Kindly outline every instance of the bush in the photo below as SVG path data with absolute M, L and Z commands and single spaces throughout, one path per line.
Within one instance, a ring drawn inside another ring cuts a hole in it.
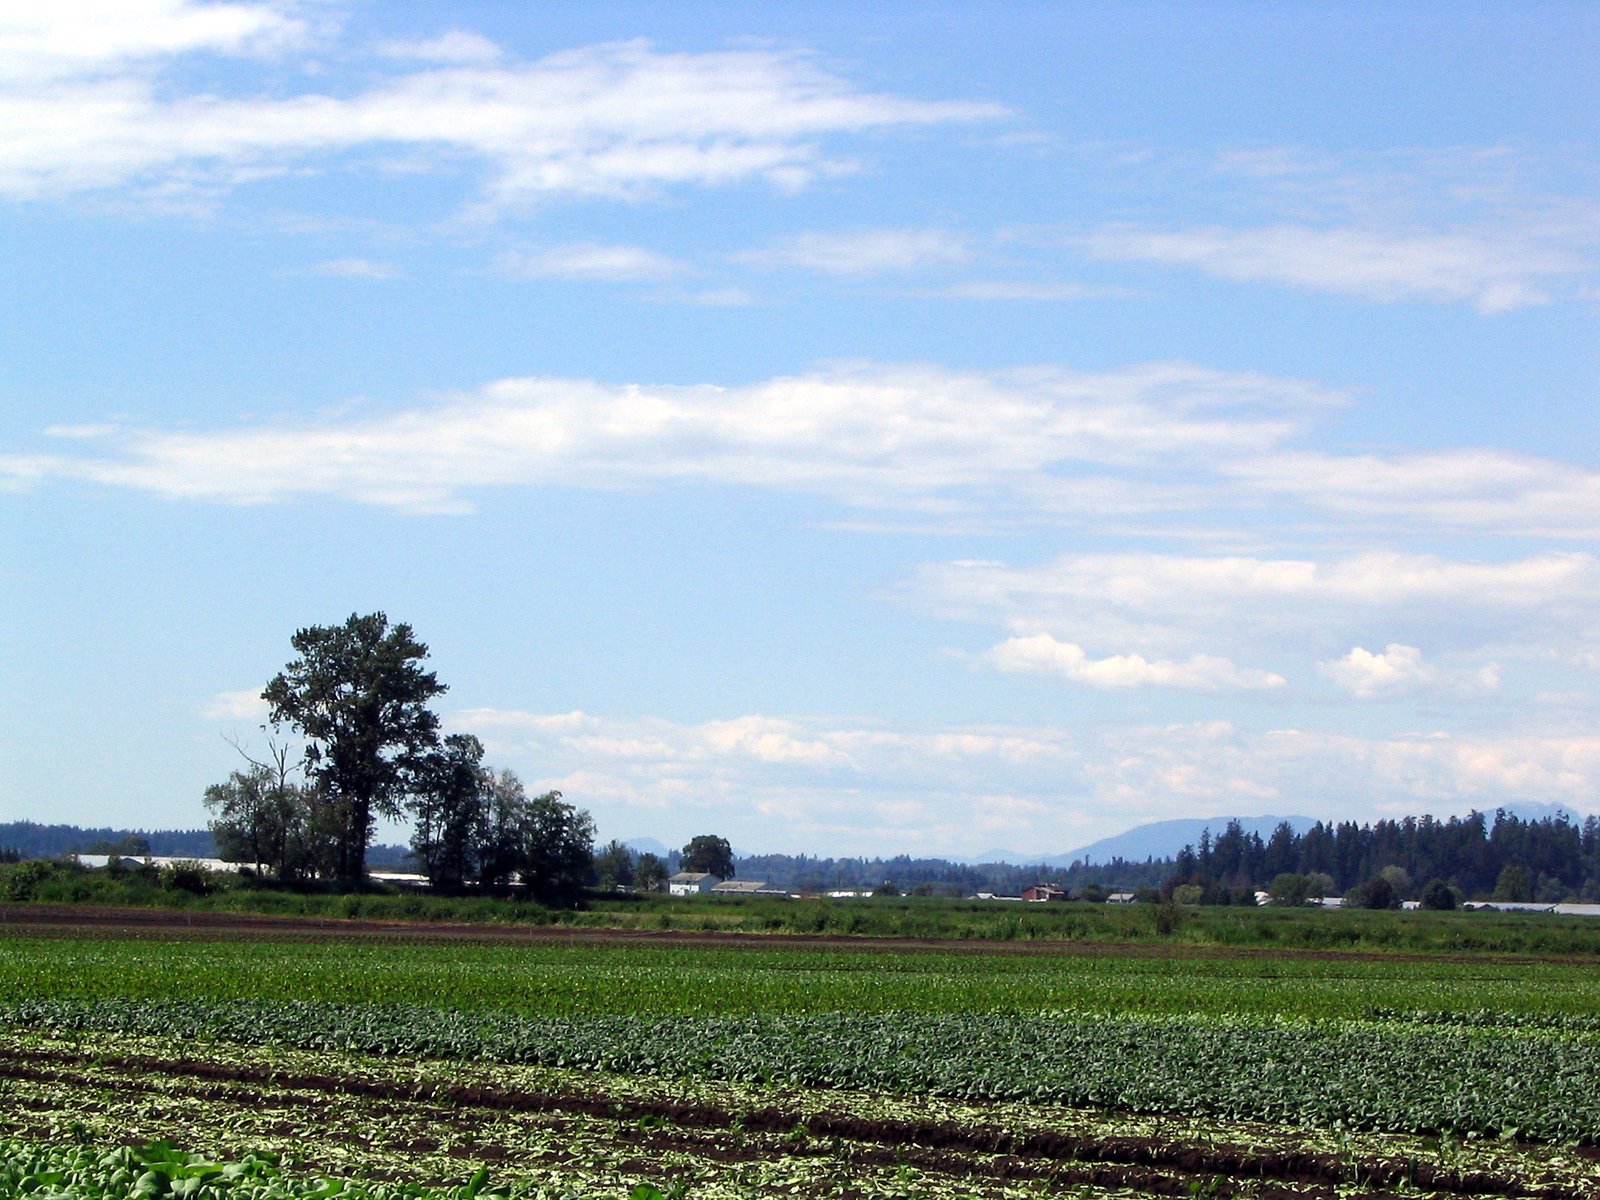
M 1457 898 L 1453 890 L 1442 879 L 1433 879 L 1425 886 L 1421 894 L 1420 901 L 1421 907 L 1432 910 L 1443 911 L 1455 909 L 1457 905 Z
M 1295 873 L 1279 873 L 1272 881 L 1268 889 L 1273 906 L 1299 907 L 1308 904 L 1313 886 L 1313 881 L 1308 875 Z
M 217 880 L 211 872 L 195 860 L 177 860 L 160 869 L 159 886 L 164 890 L 198 896 L 208 895 L 217 889 Z
M 1346 893 L 1345 902 L 1347 907 L 1375 910 L 1394 909 L 1401 907 L 1401 896 L 1389 879 L 1380 874 L 1351 889 Z

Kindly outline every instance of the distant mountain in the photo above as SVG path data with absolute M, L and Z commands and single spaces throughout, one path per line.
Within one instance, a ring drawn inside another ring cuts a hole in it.
M 1282 816 L 1264 815 L 1251 817 L 1221 816 L 1165 820 L 1138 826 L 1121 834 L 1092 843 L 1046 860 L 1053 865 L 1065 866 L 1076 860 L 1104 863 L 1116 857 L 1131 862 L 1142 862 L 1149 858 L 1161 859 L 1174 858 L 1187 845 L 1197 845 L 1203 833 L 1209 829 L 1213 837 L 1223 833 L 1230 820 L 1237 820 L 1246 834 L 1257 833 L 1266 841 L 1280 823 L 1287 821 L 1297 834 L 1303 834 L 1317 822 L 1312 818 L 1299 815 Z
M 669 853 L 669 849 L 657 839 L 644 837 L 625 840 L 624 844 L 637 854 L 651 853 L 665 860 Z
M 1547 820 L 1565 820 L 1572 824 L 1581 826 L 1584 819 L 1582 815 L 1559 803 L 1520 802 L 1501 805 L 1496 807 L 1526 823 Z M 1481 810 L 1492 824 L 1495 808 Z
M 1280 822 L 1287 820 L 1297 834 L 1302 834 L 1315 823 L 1314 819 L 1302 816 L 1266 816 L 1252 817 L 1216 817 L 1167 820 L 1140 825 L 1123 833 L 1062 853 L 1041 854 L 1002 849 L 992 849 L 957 861 L 969 864 L 1007 863 L 1014 865 L 1041 865 L 1064 868 L 1076 861 L 1104 864 L 1116 858 L 1132 863 L 1173 858 L 1187 845 L 1197 844 L 1202 833 L 1209 828 L 1214 837 L 1223 832 L 1230 820 L 1238 820 L 1245 833 L 1257 832 L 1265 841 Z

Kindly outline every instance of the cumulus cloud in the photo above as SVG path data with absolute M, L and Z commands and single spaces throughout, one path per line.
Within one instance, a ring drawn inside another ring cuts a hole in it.
M 738 254 L 737 260 L 760 267 L 789 267 L 842 276 L 858 276 L 907 272 L 964 262 L 970 254 L 963 238 L 941 230 L 882 229 L 841 233 L 810 232 L 785 238 L 767 247 Z
M 1259 690 L 1284 686 L 1285 680 L 1274 673 L 1239 667 L 1227 658 L 1197 654 L 1184 661 L 1150 660 L 1136 654 L 1090 659 L 1081 646 L 1042 633 L 1007 640 L 981 656 L 986 663 L 1003 672 L 1048 674 L 1091 687 L 1111 689 L 1154 687 L 1215 691 L 1227 689 Z
M 1358 646 L 1341 658 L 1317 664 L 1319 673 L 1358 698 L 1369 699 L 1433 688 L 1461 695 L 1487 695 L 1499 689 L 1501 670 L 1499 664 L 1490 662 L 1468 670 L 1443 670 L 1425 661 L 1419 648 L 1391 642 L 1382 653 L 1375 653 Z
M 258 724 L 265 721 L 269 713 L 269 707 L 258 689 L 252 690 L 223 692 L 215 695 L 202 707 L 202 716 L 212 720 L 245 720 Z
M 1400 734 L 1366 737 L 1290 728 L 1247 730 L 1225 721 L 1107 725 L 1090 730 L 1002 725 L 918 727 L 748 715 L 694 724 L 652 718 L 474 708 L 454 715 L 450 722 L 483 738 L 491 759 L 518 767 L 535 787 L 560 787 L 596 812 L 603 829 L 627 836 L 643 828 L 660 830 L 671 841 L 714 826 L 747 851 L 814 848 L 820 838 L 846 853 L 969 853 L 981 849 L 973 840 L 1058 853 L 1142 821 L 1275 806 L 1316 816 L 1372 819 L 1395 812 L 1451 813 L 1518 800 L 1559 801 L 1584 812 L 1600 808 L 1600 737 L 1588 731 L 1480 735 Z
M 1104 660 L 1131 678 L 1160 664 L 1189 667 L 1221 652 L 1206 671 L 1170 672 L 1168 677 L 1218 680 L 1217 686 L 1270 686 L 1266 678 L 1246 674 L 1223 685 L 1238 656 L 1321 660 L 1321 674 L 1360 697 L 1387 695 L 1434 683 L 1457 695 L 1484 695 L 1499 687 L 1498 657 L 1509 654 L 1536 665 L 1558 650 L 1573 658 L 1600 643 L 1600 624 L 1592 615 L 1600 598 L 1600 559 L 1581 553 L 1547 553 L 1495 564 L 1385 552 L 1325 560 L 1134 553 L 1066 556 L 1032 567 L 969 559 L 923 566 L 900 593 L 911 603 L 939 617 L 999 626 L 1015 633 L 1003 652 L 990 651 L 991 665 L 1052 671 L 1083 682 L 1100 665 L 1082 653 L 1082 644 L 1134 647 L 1140 654 Z M 1425 662 L 1411 642 L 1395 642 L 1377 654 L 1358 644 L 1375 629 L 1408 630 L 1449 654 L 1448 670 Z
M 554 194 L 631 198 L 676 185 L 718 186 L 754 179 L 790 190 L 853 166 L 822 148 L 824 139 L 909 126 L 992 120 L 1006 115 L 996 104 L 923 100 L 863 91 L 802 53 L 768 50 L 667 53 L 639 40 L 571 49 L 531 62 L 503 62 L 482 39 L 459 33 L 387 51 L 419 62 L 346 94 L 306 91 L 278 96 L 246 85 L 238 95 L 192 92 L 158 74 L 180 54 L 240 55 L 290 47 L 305 29 L 266 5 L 199 5 L 170 0 L 118 6 L 67 2 L 27 16 L 15 5 L 0 23 L 0 195 L 37 198 L 132 186 L 165 197 L 222 193 L 244 180 L 291 169 L 315 169 L 334 155 L 407 153 L 415 169 L 457 167 L 464 157 L 482 163 L 488 176 L 474 211 L 486 216 Z
M 994 821 L 1000 812 L 1034 814 L 1041 827 L 1075 830 L 1082 819 L 1046 802 L 1047 781 L 1062 779 L 1071 739 L 1055 730 L 977 726 L 919 729 L 751 714 L 690 725 L 657 718 L 620 718 L 581 713 L 545 714 L 476 708 L 454 715 L 453 723 L 478 735 L 496 760 L 536 764 L 538 784 L 583 796 L 606 828 L 629 829 L 632 821 L 658 829 L 675 818 L 684 824 L 679 837 L 701 831 L 691 826 L 713 822 L 743 848 L 802 848 L 824 838 L 834 845 L 950 851 L 964 843 L 974 825 Z
M 1360 698 L 1369 698 L 1393 691 L 1411 689 L 1432 683 L 1438 677 L 1435 668 L 1423 662 L 1421 649 L 1391 642 L 1382 653 L 1374 653 L 1358 645 L 1341 659 L 1319 664 L 1319 670 L 1334 682 Z
M 1243 730 L 1222 722 L 1203 722 L 1163 727 L 1124 727 L 1107 732 L 1104 749 L 1087 767 L 1097 793 L 1142 805 L 1167 795 L 1186 794 L 1191 802 L 1172 806 L 1193 813 L 1192 800 L 1220 801 L 1241 796 L 1293 807 L 1314 816 L 1353 815 L 1362 820 L 1399 813 L 1444 815 L 1516 801 L 1561 802 L 1583 811 L 1600 807 L 1600 738 L 1586 731 L 1482 734 L 1414 733 L 1367 737 L 1303 729 Z

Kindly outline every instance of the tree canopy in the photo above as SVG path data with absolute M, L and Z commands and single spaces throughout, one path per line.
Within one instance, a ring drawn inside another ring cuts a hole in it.
M 699 835 L 694 837 L 683 848 L 680 859 L 680 870 L 688 872 L 702 872 L 717 876 L 723 880 L 735 878 L 734 856 L 728 839 L 713 835 Z
M 337 832 L 333 873 L 347 885 L 365 878 L 365 855 L 372 836 L 375 815 L 397 818 L 433 763 L 439 742 L 437 717 L 427 705 L 447 688 L 420 665 L 429 653 L 407 624 L 391 625 L 384 613 L 353 614 L 340 626 L 315 626 L 299 630 L 290 641 L 298 654 L 263 690 L 273 725 L 288 725 L 307 741 L 303 766 Z

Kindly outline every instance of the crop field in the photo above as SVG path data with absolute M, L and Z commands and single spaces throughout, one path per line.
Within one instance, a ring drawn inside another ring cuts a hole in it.
M 1230 953 L 1063 945 L 1016 949 L 796 943 L 363 937 L 347 929 L 315 938 L 227 938 L 173 928 L 161 936 L 34 936 L 14 927 L 0 939 L 0 1136 L 12 1173 L 0 1175 L 0 1195 L 469 1197 L 484 1194 L 590 1197 L 919 1196 L 1512 1196 L 1600 1198 L 1600 965 L 1591 959 Z

